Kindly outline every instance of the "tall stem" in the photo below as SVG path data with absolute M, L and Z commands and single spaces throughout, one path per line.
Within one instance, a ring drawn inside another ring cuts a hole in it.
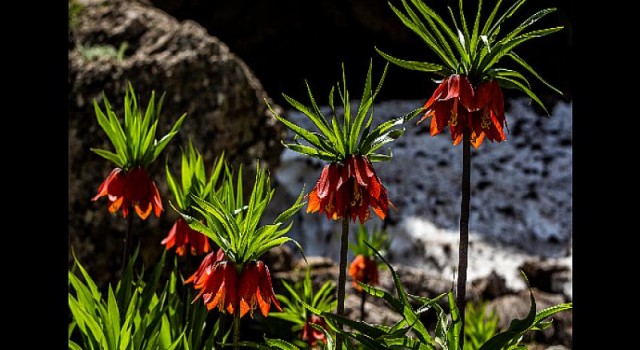
M 466 295 L 467 265 L 468 261 L 468 238 L 470 203 L 470 157 L 470 131 L 467 127 L 464 132 L 463 141 L 463 164 L 461 188 L 462 196 L 461 202 L 460 231 L 459 256 L 458 270 L 456 304 L 459 310 L 461 325 L 459 339 L 459 349 L 464 349 L 464 334 Z
M 344 317 L 344 305 L 345 295 L 346 275 L 347 259 L 348 245 L 349 221 L 349 215 L 348 210 L 346 210 L 344 216 L 342 223 L 340 254 L 338 288 L 338 299 L 337 314 Z M 342 346 L 343 338 L 341 334 L 337 334 L 336 339 L 336 349 L 341 350 Z M 340 330 L 343 331 L 343 325 L 340 323 Z
M 239 344 L 240 334 L 240 317 L 239 310 L 234 311 L 233 320 L 233 344 L 234 350 L 235 350 L 239 349 L 238 342 Z
M 133 220 L 134 216 L 132 212 L 130 212 L 127 219 L 127 227 L 125 233 L 125 235 L 123 241 L 123 254 L 121 271 L 121 275 L 123 275 L 128 262 L 129 254 L 129 246 L 130 234 L 132 230 Z
M 361 291 L 361 296 L 360 315 L 360 320 L 363 321 L 365 320 L 365 306 L 367 293 L 365 291 Z

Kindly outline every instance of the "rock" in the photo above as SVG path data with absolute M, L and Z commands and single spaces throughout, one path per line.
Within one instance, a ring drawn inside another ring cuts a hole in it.
M 567 265 L 558 264 L 557 262 L 542 260 L 530 260 L 525 262 L 520 268 L 526 275 L 531 285 L 535 286 L 540 290 L 549 293 L 564 293 L 567 288 L 565 285 L 571 279 L 570 270 Z
M 541 332 L 541 331 L 530 332 L 524 337 L 523 342 L 532 342 L 543 343 L 549 345 L 562 345 L 572 348 L 572 310 L 568 310 L 557 313 L 549 318 L 553 320 L 550 328 Z M 517 293 L 496 298 L 489 303 L 487 310 L 495 309 L 499 319 L 498 330 L 507 330 L 512 319 L 523 319 L 529 311 L 530 307 L 530 298 L 528 290 L 522 290 Z M 535 288 L 532 288 L 536 304 L 536 310 L 538 311 L 567 302 L 566 297 L 560 294 L 553 294 L 542 292 Z
M 93 99 L 101 103 L 103 91 L 120 118 L 127 81 L 131 81 L 142 106 L 146 105 L 153 89 L 159 95 L 166 93 L 156 136 L 163 136 L 183 113 L 188 114 L 180 131 L 149 170 L 159 188 L 165 209 L 160 219 L 153 217 L 143 222 L 136 218 L 133 227 L 133 242 L 141 241 L 141 253 L 147 265 L 155 263 L 163 247 L 159 244 L 177 217 L 169 203 L 173 198 L 166 185 L 164 166 L 167 160 L 174 174 L 179 174 L 181 148 L 186 146 L 189 139 L 203 155 L 208 172 L 215 157 L 224 151 L 231 164 L 245 166 L 245 178 L 252 180 L 256 162 L 259 158 L 263 167 L 272 168 L 278 163 L 282 147 L 279 141 L 283 136 L 284 129 L 268 111 L 263 99 L 269 99 L 261 84 L 243 61 L 231 52 L 226 45 L 193 21 L 180 22 L 162 11 L 142 2 L 119 1 L 85 1 L 70 28 L 69 73 L 69 237 L 71 249 L 101 286 L 112 280 L 115 270 L 119 272 L 125 219 L 108 214 L 105 201 L 90 202 L 99 186 L 113 167 L 112 163 L 91 152 L 90 148 L 113 149 L 97 122 L 93 108 Z

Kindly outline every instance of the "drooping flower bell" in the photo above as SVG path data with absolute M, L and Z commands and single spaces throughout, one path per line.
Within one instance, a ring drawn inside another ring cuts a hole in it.
M 145 169 L 141 165 L 125 171 L 120 168 L 113 169 L 109 175 L 100 186 L 96 195 L 92 199 L 93 202 L 104 196 L 108 196 L 109 204 L 108 210 L 112 213 L 116 213 L 122 207 L 122 213 L 125 218 L 128 216 L 129 208 L 133 207 L 138 216 L 143 220 L 149 216 L 152 210 L 158 218 L 163 210 L 160 195 L 154 181 L 148 175 Z
M 221 248 L 215 253 L 211 252 L 204 257 L 200 265 L 194 274 L 191 275 L 188 279 L 184 281 L 184 284 L 194 283 L 195 289 L 202 289 L 203 284 L 207 277 L 204 274 L 207 268 L 211 266 L 216 262 L 225 260 L 225 256 L 224 252 Z
M 176 248 L 176 253 L 181 256 L 184 256 L 187 246 L 190 246 L 190 251 L 192 255 L 200 255 L 210 251 L 210 246 L 208 238 L 201 233 L 192 229 L 184 219 L 180 217 L 176 221 L 170 230 L 166 238 L 160 242 L 161 244 L 166 245 L 166 250 L 169 250 L 174 247 Z
M 431 116 L 430 133 L 433 137 L 443 131 L 445 127 L 449 126 L 452 140 L 454 145 L 458 145 L 462 139 L 465 128 L 471 129 L 470 142 L 477 149 L 486 136 L 490 141 L 500 142 L 506 140 L 504 129 L 506 122 L 504 111 L 504 98 L 499 84 L 494 80 L 482 81 L 476 90 L 465 75 L 454 74 L 446 78 L 440 83 L 431 97 L 424 105 L 425 112 L 419 123 Z
M 314 347 L 320 342 L 326 343 L 326 337 L 324 333 L 320 330 L 316 329 L 310 325 L 312 323 L 318 325 L 328 330 L 328 326 L 324 320 L 324 319 L 315 314 L 310 314 L 312 315 L 308 318 L 303 327 L 301 339 L 307 342 L 310 346 Z
M 474 135 L 479 135 L 480 139 L 478 146 L 482 141 L 482 137 L 486 137 L 491 141 L 501 142 L 506 140 L 504 129 L 506 126 L 506 121 L 504 109 L 504 99 L 502 91 L 499 84 L 496 80 L 482 81 L 475 91 L 475 96 L 474 111 L 471 118 L 472 140 Z
M 316 212 L 325 213 L 328 219 L 338 220 L 343 218 L 347 212 L 353 222 L 358 218 L 362 224 L 370 218 L 370 206 L 382 220 L 386 217 L 389 206 L 394 206 L 388 198 L 386 189 L 382 184 L 371 163 L 366 156 L 356 155 L 348 155 L 345 160 L 344 164 L 335 162 L 329 164 L 325 166 L 320 177 L 315 186 L 308 195 L 309 200 L 306 212 Z
M 349 267 L 348 273 L 352 277 L 353 281 L 352 283 L 356 290 L 360 292 L 362 291 L 362 287 L 356 282 L 372 285 L 379 285 L 379 273 L 378 269 L 377 264 L 373 256 L 368 257 L 358 254 L 353 260 Z
M 203 272 L 199 277 L 194 287 L 201 290 L 192 302 L 196 301 L 202 296 L 204 302 L 208 311 L 217 307 L 221 313 L 225 311 L 232 315 L 238 307 L 238 275 L 236 265 L 233 261 L 224 260 L 215 262 L 213 264 L 206 266 Z
M 422 119 L 417 122 L 419 123 L 431 116 L 430 133 L 432 137 L 442 132 L 446 126 L 449 126 L 451 135 L 454 145 L 456 145 L 461 141 L 464 129 L 468 124 L 470 111 L 474 108 L 474 101 L 473 88 L 467 77 L 463 75 L 453 74 L 445 79 L 440 83 L 431 97 L 424 105 L 425 113 Z
M 243 267 L 240 278 L 239 289 L 240 317 L 243 317 L 248 311 L 253 318 L 253 312 L 257 305 L 262 315 L 267 318 L 272 301 L 277 309 L 282 312 L 282 308 L 275 296 L 268 267 L 261 261 L 251 261 L 246 263 Z

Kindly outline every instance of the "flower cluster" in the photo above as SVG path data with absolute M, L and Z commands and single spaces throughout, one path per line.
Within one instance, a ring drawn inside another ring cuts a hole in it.
M 192 229 L 184 219 L 180 217 L 176 221 L 170 230 L 166 238 L 161 241 L 161 244 L 166 245 L 166 250 L 171 250 L 174 246 L 176 249 L 176 253 L 180 256 L 184 256 L 187 246 L 190 246 L 190 253 L 193 255 L 200 255 L 209 252 L 211 248 L 210 249 L 209 239 L 201 233 Z
M 490 141 L 500 142 L 506 140 L 504 129 L 506 122 L 504 110 L 504 100 L 502 91 L 497 81 L 493 80 L 483 81 L 475 89 L 466 75 L 453 74 L 445 79 L 440 83 L 431 97 L 424 105 L 425 113 L 420 122 L 431 116 L 430 133 L 433 137 L 442 132 L 447 125 L 449 128 L 454 146 L 459 144 L 462 139 L 465 128 L 471 129 L 471 144 L 476 148 L 480 146 L 486 136 Z
M 148 175 L 146 170 L 142 166 L 138 166 L 126 171 L 121 168 L 117 168 L 113 169 L 107 178 L 103 181 L 99 187 L 97 195 L 92 198 L 93 202 L 104 196 L 108 197 L 109 204 L 108 209 L 110 213 L 115 213 L 122 208 L 122 215 L 126 218 L 129 212 L 129 208 L 133 207 L 138 216 L 144 220 L 149 216 L 152 210 L 158 218 L 163 210 L 160 195 L 154 181 Z
M 243 318 L 248 312 L 252 318 L 254 310 L 257 306 L 263 316 L 267 318 L 272 302 L 278 310 L 282 310 L 273 290 L 269 268 L 261 261 L 252 261 L 245 263 L 240 274 L 234 261 L 226 260 L 223 250 L 219 249 L 215 256 L 212 251 L 203 260 L 197 271 L 183 283 L 194 283 L 194 288 L 201 291 L 192 302 L 196 302 L 201 296 L 208 310 L 218 307 L 220 312 L 227 312 L 233 315 L 235 311 L 239 309 L 239 316 Z
M 393 205 L 388 198 L 386 189 L 381 183 L 370 161 L 366 156 L 356 155 L 350 155 L 345 158 L 344 164 L 335 162 L 325 165 L 320 177 L 315 186 L 308 195 L 309 200 L 306 212 L 316 212 L 325 213 L 328 219 L 338 220 L 348 215 L 354 223 L 357 217 L 362 224 L 370 218 L 370 206 L 382 220 L 386 217 L 388 207 Z

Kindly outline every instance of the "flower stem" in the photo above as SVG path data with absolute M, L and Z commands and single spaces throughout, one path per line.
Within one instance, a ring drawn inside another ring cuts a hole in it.
M 360 315 L 360 321 L 364 321 L 365 319 L 365 305 L 367 293 L 365 291 L 361 291 L 361 296 Z
M 239 310 L 235 311 L 233 317 L 233 344 L 234 350 L 235 350 L 239 349 L 238 345 L 240 336 L 240 317 Z
M 464 334 L 466 295 L 467 265 L 468 261 L 468 242 L 470 202 L 470 167 L 471 163 L 470 144 L 470 129 L 466 128 L 464 132 L 463 141 L 463 164 L 461 188 L 462 195 L 461 204 L 460 229 L 459 257 L 456 299 L 456 304 L 459 310 L 461 325 L 459 337 L 459 349 L 464 349 Z
M 347 252 L 348 251 L 349 216 L 348 209 L 344 215 L 342 223 L 340 254 L 338 288 L 338 296 L 337 315 L 344 316 L 345 287 L 346 283 Z M 341 332 L 336 335 L 336 349 L 341 350 L 343 339 Z M 340 330 L 343 331 L 343 325 L 340 323 Z
M 130 234 L 132 230 L 133 222 L 133 217 L 134 217 L 133 213 L 130 213 L 127 219 L 127 227 L 125 233 L 125 235 L 123 241 L 123 254 L 121 272 L 121 276 L 123 275 L 128 262 L 129 254 L 129 246 Z

